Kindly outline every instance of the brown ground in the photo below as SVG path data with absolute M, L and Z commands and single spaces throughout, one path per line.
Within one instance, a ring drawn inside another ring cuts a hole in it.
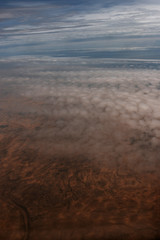
M 95 158 L 87 153 L 87 148 L 83 144 L 83 152 L 71 149 L 67 155 L 64 147 L 61 152 L 58 147 L 54 148 L 56 137 L 52 138 L 49 134 L 42 135 L 43 130 L 49 133 L 52 129 L 52 116 L 48 117 L 30 112 L 23 113 L 23 109 L 31 108 L 43 110 L 43 105 L 41 101 L 35 102 L 30 99 L 9 95 L 1 94 L 0 117 L 0 192 L 0 240 L 100 240 L 104 239 L 111 240 L 115 239 L 124 240 L 155 240 L 160 238 L 160 202 L 159 173 L 160 168 L 159 161 L 160 151 L 159 147 L 150 145 L 150 135 L 129 129 L 121 123 L 117 123 L 115 131 L 119 134 L 123 132 L 118 141 L 113 133 L 114 128 L 109 126 L 106 135 L 106 147 L 105 158 Z M 61 142 L 61 138 L 56 141 Z

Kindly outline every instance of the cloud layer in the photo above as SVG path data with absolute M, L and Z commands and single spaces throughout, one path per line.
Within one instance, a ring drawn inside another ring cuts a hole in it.
M 134 2 L 132 1 L 128 3 L 113 1 L 101 2 L 94 1 L 92 5 L 87 2 L 80 1 L 75 4 L 71 1 L 67 3 L 54 1 L 36 1 L 34 5 L 32 2 L 16 2 L 8 1 L 8 4 L 3 5 L 1 11 L 0 22 L 1 35 L 0 44 L 1 56 L 30 55 L 63 56 L 79 56 L 96 57 L 91 52 L 96 52 L 99 57 L 110 57 L 114 56 L 118 57 L 137 58 L 159 58 L 158 52 L 160 46 L 159 35 L 160 25 L 159 27 L 160 17 L 160 6 L 158 2 L 150 3 L 146 1 Z
M 34 118 L 39 130 L 31 131 L 31 137 L 35 149 L 50 153 L 64 156 L 83 155 L 90 159 L 95 159 L 103 161 L 107 161 L 109 154 L 113 155 L 113 160 L 110 165 L 114 164 L 115 159 L 115 154 L 122 154 L 122 159 L 125 154 L 137 170 L 138 168 L 135 158 L 139 159 L 140 168 L 150 161 L 152 159 L 150 168 L 155 168 L 153 162 L 157 161 L 156 153 L 160 142 L 160 122 L 159 91 L 160 87 L 159 82 L 159 70 L 153 69 L 137 69 L 101 68 L 89 66 L 80 61 L 72 65 L 71 62 L 66 65 L 66 59 L 59 61 L 55 59 L 43 61 L 43 64 L 34 59 L 30 59 L 30 63 L 25 58 L 23 62 L 16 63 L 11 65 L 9 74 L 6 72 L 5 67 L 1 78 L 2 90 L 7 87 L 9 94 L 17 97 L 17 99 L 22 98 L 17 104 L 13 102 L 7 108 L 9 112 L 16 116 L 19 112 L 23 116 Z M 132 152 L 135 147 L 138 156 L 132 159 Z M 144 158 L 143 154 L 149 150 L 148 159 Z M 24 120 L 17 120 L 17 123 L 21 125 Z M 3 62 L 4 66 L 9 65 L 9 62 Z

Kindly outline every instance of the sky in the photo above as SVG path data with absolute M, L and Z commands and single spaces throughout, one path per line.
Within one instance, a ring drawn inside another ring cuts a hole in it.
M 156 203 L 160 169 L 160 27 L 160 0 L 0 0 L 0 141 L 3 142 L 0 147 L 1 159 L 2 164 L 0 170 L 2 190 L 6 194 L 0 194 L 8 199 L 17 199 L 20 207 L 22 201 L 32 218 L 31 237 L 39 235 L 39 239 L 55 239 L 55 231 L 59 231 L 57 239 L 69 239 L 64 228 L 66 222 L 72 239 L 87 239 L 87 235 L 96 239 L 108 239 L 108 230 L 110 226 L 116 234 L 123 233 L 120 238 L 131 239 L 142 238 L 152 239 L 157 236 L 159 219 Z M 77 195 L 72 205 L 70 201 L 74 191 Z M 61 199 L 66 212 L 59 208 Z M 59 210 L 52 214 L 50 210 L 55 208 Z M 4 216 L 10 219 L 7 214 L 2 214 L 1 220 Z M 11 237 L 17 235 L 11 230 Z M 82 193 L 84 188 L 87 188 L 86 194 Z M 130 237 L 129 232 L 137 234 Z M 110 238 L 117 239 L 113 233 Z M 97 219 L 96 225 L 91 219 Z M 114 178 L 109 178 L 112 171 Z M 105 185 L 105 195 L 102 191 Z M 42 232 L 38 226 L 43 226 Z M 113 202 L 109 194 L 113 195 Z M 127 191 L 131 187 L 133 191 Z
M 152 1 L 146 0 L 142 0 L 138 1 L 134 0 L 86 0 L 88 1 L 80 0 L 76 1 L 72 0 L 32 0 L 25 1 L 15 0 L 0 0 L 0 58 L 19 56 L 39 56 L 64 57 L 101 58 L 115 58 L 148 59 L 160 59 L 160 2 L 157 0 Z

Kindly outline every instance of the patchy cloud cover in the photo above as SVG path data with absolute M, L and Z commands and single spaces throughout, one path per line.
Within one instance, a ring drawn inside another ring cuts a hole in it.
M 160 122 L 159 91 L 160 87 L 159 82 L 159 61 L 118 61 L 114 60 L 110 61 L 103 60 L 104 67 L 98 60 L 84 61 L 70 58 L 42 58 L 41 61 L 35 58 L 24 58 L 1 61 L 3 65 L 3 71 L 1 68 L 1 90 L 6 89 L 9 95 L 21 100 L 12 101 L 5 111 L 16 116 L 19 113 L 27 119 L 31 118 L 35 125 L 38 124 L 39 130 L 31 130 L 30 135 L 30 139 L 34 139 L 33 144 L 34 148 L 47 154 L 51 152 L 59 156 L 84 156 L 89 159 L 95 159 L 99 161 L 109 161 L 109 164 L 114 165 L 116 160 L 116 154 L 121 156 L 120 161 L 126 154 L 128 161 L 134 168 L 143 170 L 147 167 L 155 169 L 156 156 L 160 140 Z M 16 119 L 17 123 L 20 127 L 23 121 Z M 138 156 L 132 154 L 134 148 Z M 11 117 L 10 122 L 16 122 Z M 114 155 L 109 158 L 109 154 Z M 11 71 L 7 72 L 8 67 Z M 134 147 L 131 142 L 135 143 Z

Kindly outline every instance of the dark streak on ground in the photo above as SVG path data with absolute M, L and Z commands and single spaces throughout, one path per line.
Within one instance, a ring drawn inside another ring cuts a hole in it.
M 29 218 L 29 214 L 27 208 L 21 204 L 16 201 L 18 200 L 12 199 L 11 198 L 11 202 L 18 208 L 22 215 L 24 228 L 24 236 L 22 240 L 29 240 L 30 225 Z

